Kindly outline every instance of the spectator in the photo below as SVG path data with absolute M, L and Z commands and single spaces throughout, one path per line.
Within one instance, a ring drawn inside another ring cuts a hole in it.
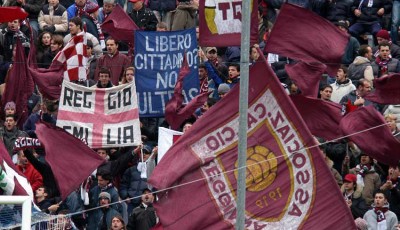
M 143 0 L 128 0 L 133 4 L 133 8 L 131 12 L 129 12 L 129 15 L 138 27 L 144 30 L 149 31 L 155 31 L 157 26 L 158 21 L 156 17 L 152 11 L 144 5 Z
M 104 22 L 107 17 L 109 16 L 116 5 L 115 0 L 104 0 L 103 3 L 103 8 L 102 6 L 99 10 L 98 16 L 97 18 L 100 24 Z
M 355 37 L 362 43 L 360 40 L 360 35 L 364 33 L 369 33 L 375 36 L 381 29 L 380 21 L 385 12 L 388 12 L 391 8 L 389 1 L 379 0 L 371 0 L 367 1 L 359 0 L 355 0 L 352 5 L 351 10 L 355 17 L 355 22 L 349 29 L 350 33 Z
M 23 151 L 19 150 L 17 156 L 18 154 L 18 158 L 16 166 L 19 171 L 24 175 L 30 184 L 30 187 L 31 185 L 33 191 L 36 191 L 39 187 L 43 186 L 43 179 L 41 175 L 30 163 L 25 156 Z
M 352 1 L 334 0 L 332 1 L 325 1 L 324 8 L 324 9 L 321 16 L 325 17 L 325 18 L 333 23 L 337 22 L 342 21 L 346 24 L 347 28 L 351 23 L 350 22 L 352 19 L 351 15 L 351 11 Z
M 11 22 L 7 22 L 7 27 L 2 29 L 0 32 L 0 52 L 3 56 L 3 61 L 6 62 L 11 62 L 13 58 L 13 48 L 15 47 L 16 43 L 16 39 L 18 36 L 25 50 L 27 54 L 30 46 L 29 40 L 29 36 L 23 33 L 20 29 L 20 21 L 18 20 L 14 20 Z
M 218 88 L 218 94 L 221 99 L 230 91 L 230 86 L 228 84 L 224 83 L 222 84 L 220 84 Z
M 148 7 L 152 10 L 156 17 L 158 21 L 164 23 L 166 26 L 166 30 L 170 30 L 171 22 L 171 18 L 172 12 L 170 12 L 175 10 L 177 6 L 177 1 L 175 0 L 149 0 L 148 3 Z
M 135 68 L 132 66 L 128 67 L 127 67 L 124 72 L 121 83 L 122 84 L 130 83 L 130 82 L 134 81 L 135 73 Z
M 50 197 L 48 190 L 45 186 L 40 186 L 35 192 L 35 202 L 36 204 L 42 212 L 50 213 L 54 213 L 57 210 L 58 206 L 53 204 L 53 200 L 49 198 Z
M 331 100 L 336 103 L 340 103 L 340 101 L 342 97 L 348 94 L 356 89 L 351 80 L 347 78 L 347 67 L 343 65 L 341 65 L 341 66 L 338 70 L 336 76 L 336 81 L 330 85 L 332 87 L 332 91 Z
M 198 6 L 191 1 L 189 0 L 178 0 L 178 5 L 174 14 L 172 18 L 171 31 L 182 30 L 193 28 L 197 27 L 196 26 L 197 12 Z
M 389 175 L 386 181 L 382 185 L 380 188 L 381 191 L 384 192 L 390 205 L 389 210 L 395 213 L 398 219 L 400 216 L 400 167 L 398 162 L 397 164 L 389 167 L 388 174 Z
M 390 130 L 395 137 L 396 139 L 400 141 L 400 132 L 396 124 L 397 117 L 395 115 L 391 114 L 386 114 L 384 117 L 386 122 L 388 123 L 388 126 Z
M 87 49 L 88 60 L 87 65 L 89 66 L 87 79 L 90 80 L 94 80 L 95 78 L 95 73 L 98 61 L 98 57 L 94 55 L 93 50 L 93 45 L 92 41 L 88 40 L 87 42 L 86 51 Z
M 13 158 L 13 150 L 15 142 L 15 140 L 19 137 L 26 137 L 28 136 L 25 132 L 21 131 L 17 128 L 17 122 L 15 116 L 16 115 L 11 114 L 5 116 L 4 129 L 0 130 L 2 132 L 0 135 L 7 150 L 10 155 L 11 158 Z M 14 162 L 16 162 L 15 159 Z
M 81 32 L 82 32 L 83 27 L 83 23 L 81 18 L 77 17 L 74 17 L 69 20 L 69 28 L 70 34 L 66 35 L 64 38 L 64 44 L 67 44 L 70 40 L 73 37 L 77 35 Z M 90 33 L 88 32 L 86 32 L 86 34 L 87 40 L 91 40 L 91 41 L 93 45 L 93 50 L 95 55 L 100 56 L 102 53 L 102 49 L 97 38 Z M 76 0 L 78 1 L 80 0 Z
M 393 43 L 389 35 L 389 32 L 386 30 L 381 29 L 376 35 L 376 37 L 378 44 L 378 46 L 374 47 L 373 51 L 374 55 L 374 57 L 378 57 L 379 55 L 379 44 L 385 42 L 389 44 L 390 52 L 390 57 L 398 59 L 400 58 L 400 47 L 395 43 Z
M 67 12 L 65 7 L 59 3 L 59 0 L 48 0 L 49 4 L 44 5 L 41 9 L 38 19 L 40 30 L 45 31 L 47 31 L 51 33 L 57 33 L 63 35 L 67 32 L 68 28 L 68 19 Z
M 342 114 L 346 114 L 353 111 L 359 107 L 363 106 L 367 106 L 373 104 L 373 103 L 369 101 L 364 99 L 363 97 L 369 93 L 370 93 L 371 89 L 371 82 L 365 79 L 360 79 L 357 84 L 356 90 L 353 91 L 346 95 L 340 100 L 340 104 L 342 105 Z
M 112 219 L 114 216 L 121 215 L 119 211 L 114 208 L 110 203 L 113 203 L 112 196 L 109 192 L 104 191 L 100 193 L 99 193 L 97 197 L 98 197 L 98 201 L 96 207 L 100 207 L 88 213 L 89 217 L 88 218 L 88 222 L 87 229 L 110 229 L 112 224 Z
M 15 115 L 16 111 L 16 104 L 14 102 L 10 101 L 9 103 L 8 101 L 4 107 L 5 116 L 6 115 Z
M 154 207 L 153 206 L 154 196 L 149 189 L 144 189 L 141 198 L 141 202 L 140 206 L 134 209 L 132 213 L 129 217 L 129 219 L 127 227 L 128 230 L 140 229 L 141 230 L 149 230 L 154 226 L 155 226 L 157 222 L 157 218 Z
M 30 27 L 33 29 L 34 35 L 35 38 L 37 36 L 39 31 L 38 18 L 40 11 L 45 2 L 44 0 L 17 0 L 17 5 L 18 7 L 21 3 L 21 7 L 28 13 L 28 16 Z
M 393 212 L 389 211 L 389 204 L 385 195 L 382 191 L 377 191 L 374 197 L 374 202 L 372 206 L 372 209 L 367 212 L 364 216 L 363 219 L 367 221 L 368 227 L 369 230 L 378 229 L 376 230 L 385 229 L 389 229 L 394 230 L 398 224 L 398 220 L 396 216 Z
M 235 63 L 230 63 L 228 67 L 229 79 L 228 78 L 227 82 L 231 88 L 240 81 L 240 65 Z
M 398 59 L 390 57 L 391 50 L 390 49 L 390 44 L 387 42 L 382 42 L 378 45 L 379 53 L 379 54 L 371 65 L 373 69 L 373 71 L 374 77 L 379 78 L 386 75 L 400 72 L 400 62 Z
M 347 174 L 344 178 L 344 183 L 341 189 L 342 192 L 346 203 L 350 209 L 354 219 L 361 218 L 362 218 L 367 211 L 368 209 L 364 199 L 362 197 L 363 186 L 358 184 L 357 183 L 357 179 L 356 175 L 352 174 Z
M 355 59 L 350 65 L 348 69 L 348 75 L 349 79 L 351 79 L 355 85 L 357 84 L 358 80 L 364 78 L 370 81 L 374 80 L 373 70 L 371 65 L 371 61 L 373 56 L 372 49 L 370 46 L 366 45 L 361 45 L 359 50 L 358 55 Z
M 396 121 L 396 125 L 399 129 L 400 125 L 399 127 L 400 119 L 400 105 L 389 105 L 384 112 L 384 116 L 385 115 L 391 114 L 397 118 Z
M 250 61 L 250 65 L 251 65 L 255 64 L 258 60 L 260 56 L 260 54 L 257 49 L 258 45 L 254 45 L 250 47 L 250 58 L 249 56 Z
M 163 32 L 168 31 L 168 27 L 166 23 L 162 22 L 159 22 L 157 25 L 156 31 L 158 31 Z
M 110 71 L 111 83 L 115 86 L 119 84 L 119 82 L 123 75 L 124 71 L 127 67 L 131 65 L 131 63 L 129 59 L 126 55 L 119 52 L 118 49 L 118 43 L 114 38 L 110 37 L 108 37 L 106 42 L 107 50 L 107 54 L 104 55 L 98 59 L 97 65 L 95 73 L 95 80 L 96 80 L 100 79 L 97 77 L 100 69 L 106 67 L 104 68 L 109 68 L 111 72 Z
M 356 38 L 352 36 L 350 36 L 349 42 L 348 42 L 346 47 L 345 52 L 342 58 L 342 64 L 348 65 L 352 63 L 356 57 L 358 53 L 360 46 L 360 44 Z M 344 21 L 340 21 L 336 23 L 335 23 L 339 29 L 348 34 L 348 24 Z
M 200 83 L 200 92 L 198 93 L 208 92 L 208 76 L 207 69 L 205 65 L 206 64 L 200 64 L 198 68 L 199 79 Z
M 37 50 L 36 59 L 38 66 L 38 67 L 43 68 L 47 67 L 46 63 L 44 63 L 45 56 L 49 55 L 49 54 L 51 51 L 50 46 L 51 42 L 51 38 L 52 34 L 49 32 L 44 32 L 40 34 L 38 39 L 37 42 Z
M 121 217 L 123 216 L 117 215 L 112 218 L 112 225 L 110 229 L 111 230 L 126 230 L 125 222 L 123 218 Z
M 98 28 L 94 21 L 92 16 L 90 14 L 98 10 L 98 5 L 95 3 L 89 0 L 75 0 L 75 3 L 70 6 L 67 8 L 68 20 L 70 22 L 72 18 L 77 17 L 81 18 L 83 24 L 81 25 L 86 24 L 86 31 L 95 37 L 99 40 L 100 39 L 100 35 L 98 32 Z M 82 25 L 81 29 L 83 29 Z
M 63 36 L 56 34 L 57 35 L 52 35 L 50 42 L 50 51 L 45 53 L 44 52 L 43 61 L 42 67 L 47 69 L 48 68 L 49 68 L 54 58 L 58 53 L 58 52 L 62 50 L 64 46 Z

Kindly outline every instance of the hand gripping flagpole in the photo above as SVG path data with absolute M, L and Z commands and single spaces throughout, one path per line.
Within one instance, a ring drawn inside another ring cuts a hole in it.
M 248 111 L 248 97 L 249 75 L 249 59 L 250 37 L 250 6 L 252 1 L 244 0 L 242 2 L 242 22 L 241 43 L 240 82 L 239 109 L 239 132 L 238 155 L 238 171 L 237 194 L 237 209 L 236 230 L 244 230 L 245 224 L 245 214 L 246 182 L 246 159 L 247 147 Z

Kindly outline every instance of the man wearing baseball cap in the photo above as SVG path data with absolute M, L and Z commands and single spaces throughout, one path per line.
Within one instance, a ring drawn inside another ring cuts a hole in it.
M 131 12 L 129 12 L 129 15 L 138 27 L 147 31 L 156 31 L 158 21 L 152 10 L 145 7 L 143 0 L 128 0 L 133 4 L 133 8 Z
M 357 217 L 363 218 L 364 214 L 368 211 L 368 208 L 366 204 L 364 199 L 362 197 L 363 186 L 358 184 L 357 183 L 357 176 L 354 174 L 347 174 L 344 178 L 344 182 L 341 189 L 346 203 L 350 209 L 354 219 L 359 218 Z

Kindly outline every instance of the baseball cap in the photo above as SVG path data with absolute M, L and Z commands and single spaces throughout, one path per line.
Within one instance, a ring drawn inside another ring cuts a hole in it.
M 356 175 L 354 174 L 347 174 L 346 176 L 345 174 L 344 181 L 346 181 L 356 183 L 357 179 Z

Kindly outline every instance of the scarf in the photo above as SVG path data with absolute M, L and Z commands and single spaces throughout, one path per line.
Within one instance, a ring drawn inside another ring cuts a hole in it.
M 349 194 L 348 195 L 345 191 L 343 194 L 343 195 L 346 201 L 348 200 L 352 200 L 354 192 L 353 192 Z
M 356 171 L 358 172 L 357 177 L 357 184 L 362 184 L 360 185 L 364 186 L 364 178 L 366 174 L 370 172 L 374 172 L 375 171 L 373 166 L 371 164 L 367 164 L 363 165 L 364 164 L 360 164 L 356 166 Z
M 98 32 L 99 40 L 100 44 L 103 50 L 106 46 L 105 45 L 105 38 L 103 32 L 102 32 L 100 24 L 98 20 L 90 14 L 87 13 L 84 9 L 85 8 L 80 8 L 76 6 L 78 12 L 78 16 L 80 17 L 85 16 L 92 20 L 93 22 L 96 26 Z
M 382 207 L 375 207 L 374 203 L 373 206 L 372 204 L 373 210 L 377 216 L 377 230 L 387 230 L 387 224 L 385 214 L 389 209 L 389 204 L 387 203 Z
M 380 56 L 378 56 L 375 61 L 379 68 L 378 77 L 385 75 L 383 74 L 388 74 L 388 62 L 391 61 L 391 58 L 385 59 L 381 59 Z
M 392 181 L 393 188 L 397 187 L 398 183 L 399 183 L 399 179 L 400 177 L 393 179 L 392 179 L 388 177 L 389 178 L 387 179 Z

